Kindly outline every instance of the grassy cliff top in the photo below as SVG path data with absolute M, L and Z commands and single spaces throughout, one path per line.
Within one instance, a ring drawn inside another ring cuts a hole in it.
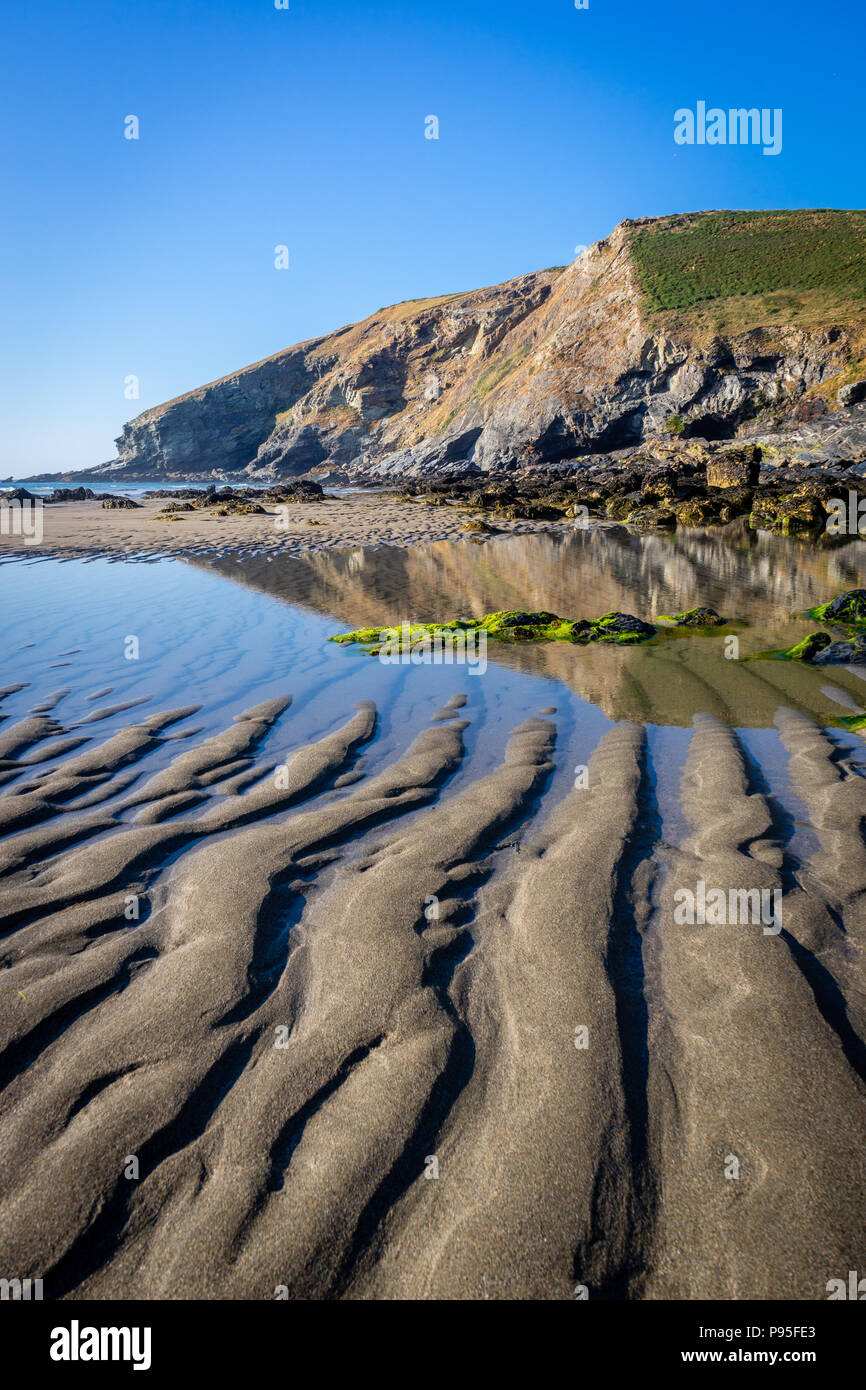
M 866 321 L 866 211 L 816 210 L 770 211 L 719 211 L 671 216 L 636 226 L 631 235 L 632 255 L 647 312 L 664 327 L 730 334 L 777 323 L 806 327 Z

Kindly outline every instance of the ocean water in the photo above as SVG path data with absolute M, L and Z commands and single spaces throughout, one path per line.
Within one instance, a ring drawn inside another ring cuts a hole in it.
M 193 489 L 204 491 L 211 485 L 220 489 L 224 487 L 252 487 L 262 491 L 273 485 L 269 482 L 260 482 L 249 479 L 237 479 L 232 483 L 223 483 L 219 481 L 172 483 L 162 478 L 132 482 L 126 482 L 103 477 L 90 477 L 83 474 L 73 483 L 34 483 L 22 480 L 11 479 L 0 484 L 0 496 L 21 486 L 34 496 L 48 496 L 57 489 L 72 490 L 78 487 L 89 488 L 95 492 L 136 498 L 155 490 Z M 386 491 L 386 488 L 346 487 L 324 488 L 326 495 L 337 496 Z
M 80 487 L 89 488 L 96 492 L 133 497 L 141 496 L 147 491 L 176 488 L 192 488 L 203 491 L 209 486 L 223 487 L 222 483 L 217 482 L 205 483 L 190 482 L 167 484 L 164 478 L 134 482 L 115 481 L 104 477 L 91 477 L 84 474 L 73 483 L 36 483 L 11 479 L 0 484 L 0 494 L 22 486 L 34 496 L 44 496 L 53 493 L 56 489 L 71 490 Z M 268 485 L 261 484 L 262 489 Z

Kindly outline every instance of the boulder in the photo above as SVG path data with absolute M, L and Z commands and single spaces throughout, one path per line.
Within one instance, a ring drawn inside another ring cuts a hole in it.
M 668 466 L 658 468 L 654 468 L 647 472 L 643 479 L 641 490 L 641 502 L 648 505 L 673 499 L 677 495 L 678 479 L 676 470 Z
M 702 627 L 724 625 L 725 619 L 720 616 L 717 611 L 710 607 L 697 607 L 683 612 L 670 615 L 662 615 L 656 620 L 677 626 Z
M 810 634 L 800 642 L 788 649 L 785 654 L 789 659 L 807 662 L 812 662 L 819 653 L 831 646 L 832 640 L 829 635 L 823 632 L 815 632 Z
M 785 536 L 810 535 L 826 527 L 826 513 L 820 501 L 813 497 L 793 496 L 774 497 L 763 495 L 756 498 L 748 521 L 752 528 L 776 531 Z
M 628 525 L 640 529 L 672 529 L 676 527 L 676 517 L 672 509 L 665 507 L 655 507 L 648 506 L 636 508 L 628 513 Z
M 721 451 L 708 458 L 706 465 L 707 486 L 717 488 L 753 487 L 757 484 L 760 468 L 760 450 L 754 446 Z
M 603 615 L 591 624 L 594 640 L 604 642 L 630 643 L 655 635 L 656 628 L 633 615 L 613 611 Z
M 837 394 L 837 403 L 843 407 L 849 407 L 866 400 L 866 380 L 859 380 L 842 387 Z
M 861 663 L 866 663 L 866 636 L 857 636 L 853 641 L 835 642 L 826 646 L 811 658 L 814 665 Z
M 866 589 L 856 589 L 839 595 L 830 602 L 813 611 L 813 615 L 826 622 L 836 622 L 847 624 L 866 623 Z

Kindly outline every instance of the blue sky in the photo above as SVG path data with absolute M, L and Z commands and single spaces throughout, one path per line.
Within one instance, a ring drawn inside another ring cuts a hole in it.
M 282 11 L 270 0 L 141 0 L 42 6 L 21 1 L 3 22 L 2 159 L 4 203 L 0 237 L 4 277 L 0 389 L 0 476 L 88 466 L 111 458 L 121 425 L 145 408 L 398 300 L 473 288 L 573 258 L 574 248 L 605 235 L 621 218 L 708 207 L 863 206 L 863 0 L 845 0 L 826 12 L 799 0 L 781 7 L 693 0 L 590 0 L 586 11 L 567 1 L 383 4 L 375 0 L 294 0 Z M 675 109 L 707 105 L 783 108 L 782 154 L 767 158 L 758 147 L 679 147 L 673 139 Z M 290 269 L 274 269 L 274 246 L 289 246 Z M 139 117 L 140 139 L 124 139 L 124 117 Z M 428 114 L 439 119 L 439 140 L 423 137 Z M 129 375 L 140 378 L 140 399 L 123 395 Z

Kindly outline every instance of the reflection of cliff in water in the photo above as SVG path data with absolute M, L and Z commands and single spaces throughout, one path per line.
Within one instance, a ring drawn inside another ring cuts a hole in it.
M 822 550 L 738 526 L 720 530 L 638 535 L 621 528 L 580 529 L 568 534 L 525 534 L 479 544 L 442 542 L 414 549 L 381 548 L 311 553 L 307 556 L 195 562 L 279 599 L 310 608 L 334 620 L 334 630 L 481 614 L 503 608 L 547 609 L 568 617 L 594 617 L 614 609 L 646 618 L 699 605 L 713 606 L 725 617 L 750 624 L 739 631 L 740 654 L 788 646 L 816 625 L 789 616 L 865 581 L 866 542 L 855 541 L 843 548 Z M 646 647 L 488 646 L 488 658 L 500 665 L 562 680 L 614 719 L 632 718 L 666 724 L 689 724 L 696 713 L 711 711 L 735 725 L 770 726 L 780 705 L 797 707 L 824 721 L 848 712 L 826 690 L 841 685 L 860 704 L 865 684 L 855 672 L 774 662 L 746 663 L 726 658 L 723 635 L 678 636 Z

